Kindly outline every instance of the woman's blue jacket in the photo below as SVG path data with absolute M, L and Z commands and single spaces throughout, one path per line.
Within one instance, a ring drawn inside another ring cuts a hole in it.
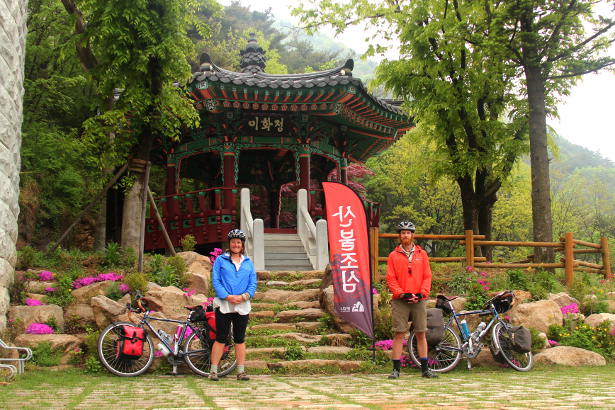
M 246 255 L 241 264 L 239 270 L 236 270 L 235 266 L 231 260 L 229 253 L 224 253 L 215 259 L 212 271 L 212 281 L 216 296 L 221 299 L 225 299 L 230 295 L 240 295 L 246 292 L 253 298 L 257 287 L 257 279 L 255 270 L 252 262 Z

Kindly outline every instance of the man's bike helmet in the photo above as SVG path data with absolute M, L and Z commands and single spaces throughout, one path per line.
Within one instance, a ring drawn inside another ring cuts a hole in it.
M 408 230 L 414 233 L 416 228 L 415 229 L 415 225 L 412 222 L 408 221 L 403 221 L 399 223 L 397 227 L 397 231 L 398 233 L 402 231 L 403 230 Z
M 244 241 L 246 240 L 246 236 L 244 232 L 238 229 L 232 229 L 232 230 L 228 232 L 227 237 L 229 241 L 232 239 L 236 239 L 236 238 L 241 240 Z

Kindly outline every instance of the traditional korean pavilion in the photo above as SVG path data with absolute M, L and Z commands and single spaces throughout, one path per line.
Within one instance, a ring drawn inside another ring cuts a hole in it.
M 157 199 L 163 214 L 163 220 L 174 245 L 179 245 L 182 236 L 193 234 L 200 246 L 222 242 L 229 229 L 239 226 L 238 195 L 240 188 L 250 187 L 253 214 L 264 220 L 266 232 L 293 231 L 292 199 L 297 189 L 304 188 L 309 194 L 309 209 L 313 219 L 322 216 L 322 181 L 333 180 L 347 183 L 347 165 L 352 162 L 361 162 L 387 148 L 412 126 L 410 121 L 393 102 L 377 98 L 369 93 L 361 80 L 352 76 L 353 60 L 347 60 L 344 65 L 324 71 L 300 74 L 267 74 L 265 53 L 252 36 L 241 56 L 239 72 L 229 71 L 215 65 L 206 53 L 201 56 L 200 70 L 194 74 L 187 88 L 200 114 L 200 127 L 187 132 L 179 143 L 166 142 L 167 172 L 166 194 Z M 148 219 L 145 248 L 151 250 L 166 247 L 154 217 Z M 373 210 L 372 224 L 377 224 L 377 212 Z

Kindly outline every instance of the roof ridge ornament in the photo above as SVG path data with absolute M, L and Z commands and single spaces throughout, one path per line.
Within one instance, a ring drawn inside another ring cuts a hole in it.
M 240 51 L 240 68 L 242 73 L 250 73 L 254 74 L 260 72 L 264 72 L 266 62 L 265 51 L 258 44 L 254 33 L 250 33 L 250 38 L 245 49 Z
M 352 76 L 352 71 L 354 67 L 354 63 L 353 59 L 347 59 L 345 63 L 342 67 L 339 73 L 340 73 L 341 76 Z

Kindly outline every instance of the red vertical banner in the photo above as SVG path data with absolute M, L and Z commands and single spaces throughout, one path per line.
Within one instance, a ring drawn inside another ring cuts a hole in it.
M 330 253 L 330 261 L 334 290 L 334 307 L 340 317 L 369 336 L 373 337 L 372 298 L 367 219 L 362 201 L 353 190 L 340 183 L 322 182 L 325 197 Z

